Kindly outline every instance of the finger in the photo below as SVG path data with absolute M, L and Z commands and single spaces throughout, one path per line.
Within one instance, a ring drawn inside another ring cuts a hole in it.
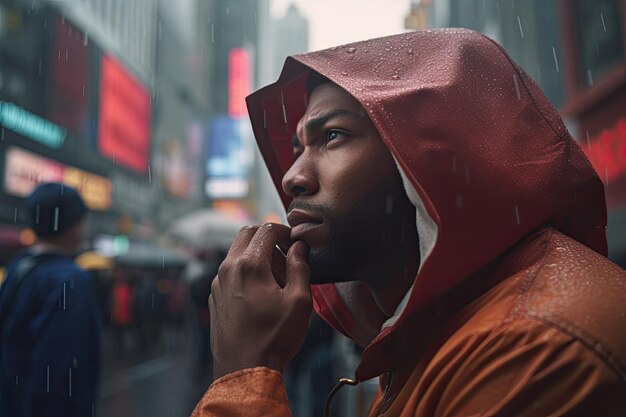
M 302 241 L 297 241 L 292 245 L 287 254 L 286 267 L 286 281 L 285 288 L 291 290 L 302 291 L 302 294 L 306 294 L 310 293 L 310 267 L 308 261 L 308 246 Z
M 276 281 L 281 288 L 284 288 L 286 283 L 286 256 L 276 245 L 273 249 L 271 264 L 272 273 Z
M 287 226 L 275 223 L 266 223 L 260 227 L 250 241 L 246 250 L 243 255 L 257 264 L 263 264 L 271 266 L 273 252 L 276 245 L 283 247 L 288 247 L 291 245 L 290 234 L 291 229 Z
M 248 247 L 251 240 L 259 228 L 258 226 L 251 225 L 247 225 L 242 228 L 237 235 L 233 241 L 229 250 L 226 258 L 237 259 L 246 249 Z

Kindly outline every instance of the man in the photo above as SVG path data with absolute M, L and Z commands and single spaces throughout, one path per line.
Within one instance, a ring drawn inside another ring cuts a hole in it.
M 606 259 L 604 188 L 585 156 L 567 132 L 558 114 L 534 83 L 496 43 L 475 32 L 455 29 L 426 31 L 381 38 L 288 58 L 278 81 L 247 98 L 250 115 L 260 149 L 287 208 L 289 224 L 243 228 L 215 278 L 209 304 L 216 379 L 194 411 L 194 416 L 289 416 L 281 373 L 302 342 L 311 306 L 335 328 L 366 348 L 355 375 L 357 382 L 380 376 L 380 389 L 370 411 L 370 416 L 474 416 L 623 415 L 626 404 L 625 272 Z M 276 245 L 287 251 L 283 275 Z
M 88 274 L 77 266 L 72 260 L 81 239 L 86 207 L 76 190 L 61 183 L 46 183 L 38 186 L 26 200 L 30 223 L 38 238 L 38 242 L 15 259 L 7 268 L 7 278 L 0 290 L 0 324 L 1 350 L 0 409 L 2 417 L 61 416 L 92 416 L 94 411 L 94 398 L 98 367 L 100 334 L 95 290 Z

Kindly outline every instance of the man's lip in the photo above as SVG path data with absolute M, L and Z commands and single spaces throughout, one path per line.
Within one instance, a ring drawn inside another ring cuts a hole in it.
M 287 218 L 289 225 L 292 227 L 290 237 L 293 240 L 302 240 L 308 233 L 322 224 L 323 222 L 320 218 L 308 212 L 298 209 L 293 209 L 288 213 Z
M 293 209 L 288 213 L 287 218 L 289 224 L 292 228 L 296 228 L 300 225 L 308 224 L 312 226 L 313 225 L 317 225 L 323 222 L 320 218 L 313 215 L 305 211 L 298 209 Z
M 312 242 L 308 240 L 312 238 L 315 235 L 311 235 L 310 232 L 313 232 L 323 224 L 321 223 L 313 223 L 305 222 L 297 225 L 292 228 L 290 235 L 290 239 L 294 241 L 299 240 L 305 240 L 310 246 Z

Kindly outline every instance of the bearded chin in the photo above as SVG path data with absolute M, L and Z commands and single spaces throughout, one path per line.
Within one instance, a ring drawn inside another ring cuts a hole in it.
M 329 237 L 327 246 L 309 251 L 309 263 L 311 270 L 311 284 L 318 284 L 363 280 L 373 270 L 382 264 L 396 261 L 402 250 L 406 233 L 416 233 L 414 208 L 403 194 L 395 195 L 396 202 L 402 199 L 407 200 L 403 210 L 399 210 L 394 217 L 385 213 L 385 202 L 389 196 L 387 190 L 377 189 L 358 203 L 343 217 L 326 218 L 329 229 Z
M 346 259 L 341 253 L 340 248 L 333 247 L 332 244 L 320 250 L 309 252 L 309 263 L 311 270 L 311 284 L 320 284 L 349 281 L 354 280 L 344 270 L 347 264 Z

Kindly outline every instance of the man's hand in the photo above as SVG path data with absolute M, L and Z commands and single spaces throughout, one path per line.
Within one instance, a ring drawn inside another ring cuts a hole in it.
M 298 351 L 304 339 L 312 309 L 312 302 L 309 284 L 310 270 L 308 263 L 308 250 L 305 243 L 300 241 L 292 244 L 289 238 L 290 229 L 283 225 L 269 223 L 259 227 L 249 226 L 242 229 L 236 237 L 226 258 L 218 270 L 218 275 L 213 281 L 209 304 L 211 323 L 211 345 L 214 361 L 214 379 L 234 371 L 250 367 L 265 366 L 282 372 L 286 364 Z M 275 247 L 289 248 L 286 259 Z

